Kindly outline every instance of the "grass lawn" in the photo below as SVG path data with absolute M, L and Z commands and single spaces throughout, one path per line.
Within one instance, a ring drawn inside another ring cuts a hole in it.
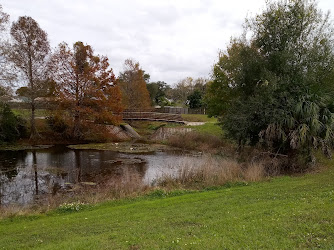
M 223 133 L 222 132 L 222 128 L 216 123 L 218 122 L 217 118 L 213 117 L 209 118 L 207 115 L 195 114 L 182 114 L 182 118 L 186 121 L 195 122 L 205 122 L 205 124 L 204 125 L 196 126 L 186 126 L 192 128 L 196 131 L 200 133 L 204 133 L 212 135 L 219 137 L 222 137 Z
M 213 117 L 209 118 L 207 115 L 199 114 L 181 114 L 181 115 L 184 120 L 184 121 L 195 122 L 213 122 L 213 123 L 217 122 L 217 119 Z
M 31 116 L 31 110 L 29 109 L 14 109 L 12 110 L 15 115 L 19 115 L 23 118 L 29 120 Z M 43 109 L 36 109 L 35 112 L 35 117 L 43 117 L 47 116 L 47 110 Z
M 200 133 L 204 133 L 212 135 L 219 137 L 222 137 L 223 133 L 222 128 L 214 122 L 208 122 L 203 125 L 197 126 L 186 126 L 192 128 L 196 131 Z
M 321 173 L 315 173 L 297 177 L 281 177 L 264 182 L 229 187 L 208 191 L 189 193 L 177 196 L 165 195 L 161 192 L 155 192 L 149 197 L 111 202 L 84 209 L 78 212 L 55 212 L 44 215 L 8 218 L 0 221 L 0 248 L 7 249 L 25 249 L 29 248 L 48 249 L 153 249 L 161 248 L 170 249 L 234 249 L 239 248 L 264 249 L 321 248 L 332 249 L 334 245 L 334 161 L 325 161 L 330 168 Z

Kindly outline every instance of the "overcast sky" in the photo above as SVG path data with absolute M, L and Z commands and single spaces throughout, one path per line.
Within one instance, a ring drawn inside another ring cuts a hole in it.
M 217 59 L 218 51 L 225 48 L 231 37 L 240 35 L 245 17 L 260 13 L 265 4 L 264 0 L 173 0 L 62 0 L 2 0 L 3 11 L 9 14 L 12 22 L 20 16 L 26 15 L 33 17 L 48 34 L 52 48 L 63 41 L 72 44 L 77 41 L 82 41 L 92 46 L 96 53 L 108 56 L 112 67 L 116 76 L 123 67 L 124 59 L 131 58 L 138 61 L 144 70 L 151 75 L 151 81 L 162 80 L 172 85 L 181 79 L 190 76 L 194 78 L 201 77 L 209 77 L 213 65 Z M 334 0 L 320 0 L 318 6 L 325 11 L 329 10 L 334 14 Z

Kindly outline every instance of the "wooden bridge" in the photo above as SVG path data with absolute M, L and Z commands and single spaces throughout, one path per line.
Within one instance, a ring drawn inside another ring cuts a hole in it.
M 123 120 L 140 120 L 155 121 L 166 122 L 181 123 L 185 123 L 182 118 L 180 114 L 159 113 L 158 112 L 148 111 L 130 110 L 126 110 L 122 112 L 123 118 Z

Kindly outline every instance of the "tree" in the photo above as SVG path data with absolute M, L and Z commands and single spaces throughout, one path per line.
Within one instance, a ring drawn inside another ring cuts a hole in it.
M 25 125 L 25 121 L 21 118 L 15 115 L 11 110 L 8 104 L 2 104 L 0 107 L 0 142 L 12 142 L 20 138 L 21 137 L 25 136 L 26 129 Z
M 188 77 L 179 81 L 176 85 L 171 91 L 170 96 L 174 101 L 175 102 L 184 105 L 186 105 L 187 99 L 188 96 L 192 93 L 194 88 L 193 83 L 193 79 L 194 78 Z
M 35 102 L 36 98 L 44 95 L 45 86 L 47 81 L 46 69 L 48 56 L 50 51 L 50 48 L 46 32 L 42 30 L 36 21 L 30 17 L 24 16 L 19 18 L 17 22 L 13 22 L 10 32 L 11 37 L 11 41 L 6 55 L 8 60 L 12 63 L 15 68 L 20 74 L 20 78 L 27 81 L 27 88 L 26 95 L 29 99 L 31 110 L 31 117 L 30 121 L 31 127 L 31 139 L 37 138 L 38 134 L 35 123 L 35 114 L 36 104 Z
M 202 93 L 198 90 L 195 90 L 192 94 L 188 96 L 187 101 L 188 99 L 188 104 L 190 108 L 195 109 L 201 108 L 203 105 L 202 97 Z
M 206 86 L 207 80 L 203 78 L 201 78 L 193 79 L 192 77 L 188 77 L 179 81 L 176 85 L 170 92 L 171 92 L 171 96 L 170 97 L 177 103 L 184 105 L 184 106 L 188 104 L 189 100 L 188 101 L 188 97 L 194 93 L 194 91 L 197 91 L 201 93 L 201 95 L 205 93 Z
M 9 89 L 12 83 L 16 76 L 14 72 L 11 70 L 11 66 L 9 61 L 7 60 L 7 56 L 9 45 L 8 47 L 8 42 L 5 35 L 7 31 L 9 20 L 9 15 L 3 12 L 2 7 L 0 4 L 0 83 L 1 83 L 0 87 L 2 90 L 6 90 L 7 93 L 10 92 Z
M 66 43 L 61 43 L 53 55 L 50 66 L 52 77 L 56 82 L 55 96 L 56 100 L 59 104 L 59 109 L 68 111 L 70 117 L 73 121 L 72 137 L 79 139 L 82 137 L 82 123 L 88 124 L 92 121 L 101 124 L 117 124 L 121 122 L 122 118 L 119 114 L 123 109 L 121 102 L 121 93 L 112 70 L 109 66 L 108 58 L 103 56 L 94 55 L 93 50 L 90 45 L 85 45 L 81 42 L 76 42 L 71 50 Z
M 120 73 L 119 79 L 120 83 L 120 87 L 122 92 L 122 97 L 124 106 L 128 109 L 147 109 L 151 107 L 150 97 L 149 93 L 147 89 L 147 84 L 145 78 L 147 79 L 147 75 L 140 67 L 139 63 L 134 61 L 130 59 L 126 59 L 124 65 L 124 71 Z
M 169 102 L 168 101 L 166 97 L 167 91 L 170 90 L 170 86 L 166 83 L 163 81 L 159 81 L 155 82 L 151 82 L 147 84 L 147 88 L 150 94 L 151 100 L 153 104 L 158 105 L 164 106 L 165 105 Z
M 313 159 L 311 148 L 316 147 L 321 147 L 325 154 L 329 154 L 333 141 L 333 123 L 332 104 L 334 97 L 334 63 L 333 30 L 328 16 L 318 10 L 314 1 L 298 0 L 284 0 L 276 2 L 268 2 L 264 12 L 247 21 L 247 27 L 252 35 L 248 40 L 246 34 L 237 39 L 232 39 L 227 51 L 220 54 L 218 63 L 214 67 L 213 74 L 206 97 L 208 101 L 210 114 L 221 116 L 221 123 L 228 135 L 242 144 L 254 144 L 261 143 L 275 152 L 288 154 L 292 159 L 301 154 L 308 160 Z
M 6 30 L 5 29 L 7 22 L 8 24 L 9 19 L 9 15 L 3 12 L 3 9 L 1 4 L 0 7 L 0 31 Z

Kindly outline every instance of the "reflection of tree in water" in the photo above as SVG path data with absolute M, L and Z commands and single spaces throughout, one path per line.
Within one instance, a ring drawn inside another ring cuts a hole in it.
M 78 183 L 82 181 L 81 177 L 82 175 L 82 170 L 81 159 L 79 150 L 74 150 L 75 158 L 76 167 L 75 176 L 75 181 Z
M 12 152 L 1 152 L 4 160 L 3 160 L 1 165 L 0 184 L 1 182 L 0 191 L 1 195 L 0 200 L 1 200 L 0 204 L 26 204 L 37 199 L 40 194 L 50 193 L 54 185 L 61 181 L 60 179 L 54 176 L 40 167 L 39 166 L 40 162 L 38 160 L 39 153 L 35 151 L 29 152 L 20 151 Z M 10 169 L 14 172 L 3 172 L 4 169 Z
M 27 153 L 24 151 L 0 151 L 0 176 L 5 176 L 9 179 L 13 178 L 18 174 L 17 165 L 19 162 L 23 162 L 26 157 Z
M 137 163 L 132 159 L 136 157 L 125 155 L 120 158 L 120 154 L 114 152 L 108 151 L 86 151 L 74 150 L 75 162 L 75 167 L 74 178 L 73 178 L 75 182 L 92 182 L 103 183 L 116 180 L 123 182 L 127 182 L 131 179 L 138 181 L 138 180 L 142 181 L 143 177 L 144 177 L 148 167 L 145 162 Z
M 147 159 L 144 157 L 133 155 L 121 154 L 109 151 L 79 150 L 72 150 L 60 147 L 47 149 L 40 149 L 33 151 L 12 151 L 0 152 L 0 204 L 27 204 L 37 199 L 47 193 L 49 194 L 56 193 L 60 188 L 64 187 L 66 182 L 74 183 L 87 182 L 95 182 L 98 184 L 115 183 L 120 187 L 126 187 L 125 183 L 138 184 L 143 184 L 143 180 L 148 171 L 148 163 L 136 160 L 137 157 Z
M 4 195 L 4 185 L 5 183 L 10 181 L 17 176 L 18 172 L 17 165 L 19 162 L 23 162 L 26 156 L 26 152 L 24 151 L 0 151 L 0 206 L 3 202 L 2 201 Z
M 139 158 L 127 155 L 117 158 L 115 163 L 108 161 L 102 152 L 100 156 L 101 167 L 102 167 L 99 177 L 100 182 L 104 183 L 108 185 L 120 185 L 118 184 L 125 185 L 133 184 L 142 185 L 143 183 L 143 179 L 146 173 L 148 166 L 145 161 L 141 162 Z

